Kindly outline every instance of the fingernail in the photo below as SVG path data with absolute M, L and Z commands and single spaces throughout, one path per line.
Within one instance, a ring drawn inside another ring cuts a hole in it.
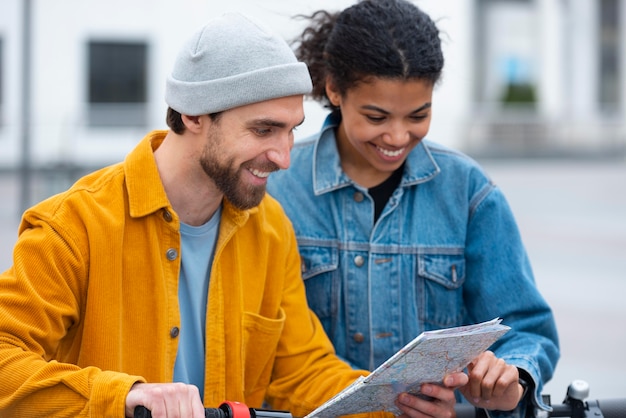
M 428 385 L 424 385 L 421 390 L 423 394 L 428 394 L 432 393 L 432 387 Z

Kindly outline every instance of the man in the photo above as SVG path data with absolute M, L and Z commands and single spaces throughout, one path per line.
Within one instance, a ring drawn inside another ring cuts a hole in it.
M 49 416 L 84 416 L 111 417 L 132 416 L 135 406 L 142 405 L 151 410 L 154 417 L 204 417 L 203 405 L 216 406 L 225 400 L 240 401 L 257 408 L 265 401 L 275 408 L 288 409 L 297 416 L 307 413 L 366 372 L 353 370 L 337 358 L 319 323 L 306 304 L 294 233 L 280 206 L 264 193 L 268 174 L 288 167 L 294 128 L 303 121 L 303 95 L 312 89 L 306 65 L 298 62 L 286 43 L 239 14 L 228 14 L 210 22 L 184 46 L 166 83 L 169 131 L 151 131 L 123 162 L 85 176 L 67 191 L 42 202 L 24 213 L 12 267 L 0 276 L 0 415 L 4 417 Z M 410 396 L 403 408 L 428 409 L 434 416 L 448 414 L 454 403 L 453 390 L 429 384 L 423 390 L 435 399 L 434 403 Z M 448 377 L 450 388 L 466 383 L 467 377 L 459 372 Z

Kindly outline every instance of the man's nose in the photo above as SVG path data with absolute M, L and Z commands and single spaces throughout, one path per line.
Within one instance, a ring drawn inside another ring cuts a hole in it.
M 290 164 L 290 153 L 293 146 L 293 137 L 294 136 L 290 135 L 277 142 L 277 143 L 271 150 L 267 152 L 267 158 L 274 163 L 281 169 L 285 169 L 289 168 Z

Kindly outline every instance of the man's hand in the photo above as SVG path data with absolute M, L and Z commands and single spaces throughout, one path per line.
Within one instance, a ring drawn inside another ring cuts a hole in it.
M 144 406 L 151 411 L 152 418 L 205 418 L 205 412 L 197 386 L 180 383 L 150 384 L 151 383 L 135 383 L 127 395 L 125 411 L 126 417 L 133 417 L 135 406 Z
M 468 366 L 469 383 L 459 389 L 466 399 L 476 407 L 494 410 L 508 411 L 514 409 L 520 401 L 524 391 L 522 387 L 519 383 L 519 372 L 517 367 L 508 364 L 503 360 L 495 356 L 493 352 L 486 351 L 473 360 Z
M 424 384 L 421 388 L 421 396 L 411 395 L 407 393 L 403 393 L 399 395 L 396 401 L 396 406 L 404 413 L 399 417 L 404 418 L 422 418 L 426 417 L 437 418 L 449 418 L 457 416 L 454 409 L 456 402 L 454 392 L 456 388 L 464 386 L 468 383 L 468 376 L 463 373 L 454 373 L 444 377 L 444 386 L 433 384 Z

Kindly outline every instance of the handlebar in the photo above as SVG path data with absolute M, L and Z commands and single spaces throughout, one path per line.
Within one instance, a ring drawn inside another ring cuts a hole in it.
M 225 401 L 217 408 L 205 408 L 205 418 L 292 418 L 291 412 L 286 411 L 249 408 L 245 405 L 239 402 Z M 151 412 L 143 406 L 137 406 L 134 411 L 134 418 L 151 418 Z
M 590 418 L 622 418 L 626 417 L 626 399 L 617 398 L 613 399 L 590 400 L 582 403 L 582 407 L 578 408 L 572 405 L 564 404 L 552 405 L 553 410 L 547 413 L 547 417 Z M 457 418 L 489 418 L 485 411 L 467 404 L 460 404 L 455 407 Z
M 545 417 L 592 418 L 622 418 L 626 417 L 626 398 L 620 398 L 585 401 L 589 393 L 589 386 L 586 381 L 576 380 L 569 385 L 566 396 L 562 404 L 551 405 L 550 395 L 542 395 L 544 403 L 552 407 L 552 411 L 546 413 Z M 467 404 L 458 404 L 455 408 L 457 414 L 457 418 L 489 418 L 485 411 Z M 531 408 L 527 413 L 526 417 L 536 417 L 535 408 Z
M 205 408 L 205 418 L 225 418 L 224 412 L 217 408 Z M 151 412 L 143 406 L 137 406 L 134 411 L 134 418 L 152 418 Z
M 550 395 L 542 395 L 544 403 L 552 407 L 552 411 L 546 413 L 545 417 L 590 418 L 626 418 L 626 398 L 602 399 L 585 401 L 589 391 L 588 384 L 580 379 L 572 382 L 568 388 L 565 399 L 562 404 L 551 405 Z M 290 412 L 274 410 L 249 408 L 240 402 L 223 402 L 218 408 L 205 408 L 205 418 L 293 418 Z M 455 409 L 458 418 L 489 418 L 484 410 L 468 404 L 456 404 Z M 134 412 L 134 418 L 152 418 L 149 410 L 142 406 L 137 406 Z M 534 408 L 528 408 L 527 417 L 535 417 Z
M 550 414 L 550 417 L 578 417 L 613 418 L 626 417 L 626 399 L 618 398 L 611 399 L 591 400 L 584 402 L 584 406 L 577 415 L 573 415 L 572 408 L 565 405 L 559 405 L 553 406 L 553 410 Z

